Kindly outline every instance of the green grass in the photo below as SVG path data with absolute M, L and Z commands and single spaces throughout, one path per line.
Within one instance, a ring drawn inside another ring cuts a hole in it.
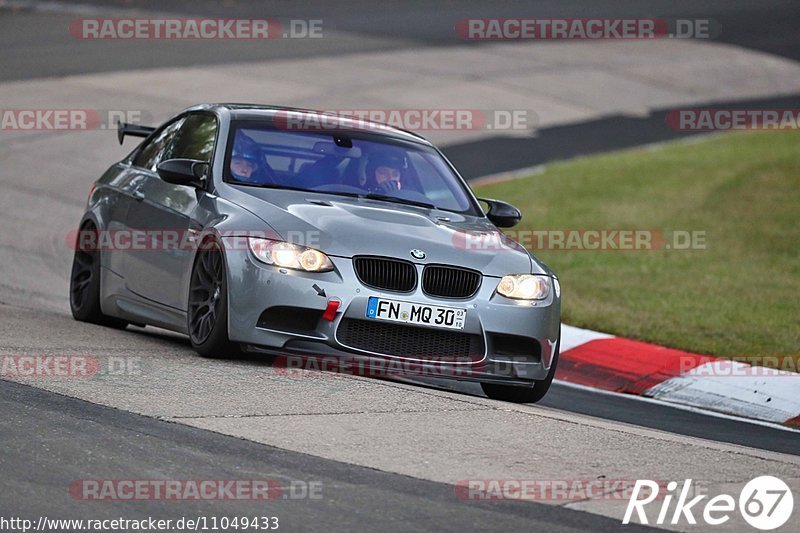
M 552 164 L 541 175 L 474 188 L 478 195 L 507 200 L 521 209 L 525 218 L 514 230 L 545 229 L 649 229 L 706 231 L 707 245 L 705 250 L 605 251 L 543 250 L 534 252 L 559 275 L 562 285 L 562 318 L 565 323 L 699 353 L 727 356 L 746 355 L 800 355 L 800 146 L 800 134 L 789 132 L 749 132 L 723 135 L 695 143 L 675 142 L 652 149 L 637 149 Z

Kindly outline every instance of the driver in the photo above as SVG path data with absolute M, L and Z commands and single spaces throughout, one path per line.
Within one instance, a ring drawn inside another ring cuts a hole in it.
M 389 194 L 401 190 L 403 186 L 403 177 L 406 166 L 404 158 L 390 152 L 382 152 L 374 152 L 370 157 L 366 168 L 367 186 L 371 192 L 377 192 L 383 194 Z
M 265 180 L 263 178 L 264 173 L 262 168 L 265 164 L 262 159 L 261 152 L 257 144 L 251 138 L 241 133 L 236 140 L 231 157 L 230 166 L 230 170 L 233 177 L 238 181 L 249 183 L 263 184 Z

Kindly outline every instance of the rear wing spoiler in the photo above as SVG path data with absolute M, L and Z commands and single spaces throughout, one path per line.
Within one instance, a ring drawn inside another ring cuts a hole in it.
M 153 127 L 124 123 L 118 120 L 117 137 L 120 145 L 122 145 L 125 136 L 146 137 L 150 136 L 157 128 Z

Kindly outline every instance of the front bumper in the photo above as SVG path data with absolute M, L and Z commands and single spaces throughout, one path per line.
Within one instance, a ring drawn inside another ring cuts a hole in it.
M 342 358 L 381 369 L 407 370 L 411 373 L 483 382 L 526 383 L 545 378 L 554 357 L 560 330 L 560 299 L 555 290 L 543 301 L 517 301 L 506 298 L 494 292 L 499 278 L 484 276 L 478 292 L 468 299 L 452 299 L 432 297 L 424 294 L 419 283 L 411 293 L 398 293 L 373 289 L 362 284 L 357 277 L 350 258 L 331 257 L 336 270 L 324 273 L 306 273 L 267 265 L 258 261 L 247 251 L 228 251 L 227 256 L 228 268 L 229 336 L 231 340 L 248 345 L 250 350 L 276 354 Z M 387 322 L 366 318 L 367 300 L 372 296 L 417 303 L 466 308 L 467 316 L 463 330 L 457 331 L 389 323 L 385 328 L 368 329 Z M 425 347 L 397 352 L 374 350 L 369 344 L 371 335 L 380 347 L 393 344 L 381 341 L 383 335 L 396 335 L 407 345 L 424 338 Z M 469 352 L 453 358 L 454 341 L 460 341 L 459 335 L 469 336 Z M 333 321 L 321 318 L 332 297 L 341 302 Z M 342 335 L 353 330 L 354 324 L 361 332 L 358 343 L 353 342 L 353 335 Z M 449 354 L 445 357 L 436 357 L 438 347 Z M 422 279 L 422 264 L 417 264 L 418 279 Z

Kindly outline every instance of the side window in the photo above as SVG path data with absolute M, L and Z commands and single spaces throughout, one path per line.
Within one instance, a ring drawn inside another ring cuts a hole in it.
M 217 129 L 217 122 L 215 116 L 204 114 L 195 114 L 187 117 L 175 135 L 169 150 L 168 159 L 185 158 L 209 162 L 213 153 Z
M 162 130 L 142 148 L 133 160 L 134 165 L 155 171 L 158 164 L 162 159 L 162 156 L 166 148 L 169 147 L 175 133 L 186 119 L 182 118 L 168 125 Z

